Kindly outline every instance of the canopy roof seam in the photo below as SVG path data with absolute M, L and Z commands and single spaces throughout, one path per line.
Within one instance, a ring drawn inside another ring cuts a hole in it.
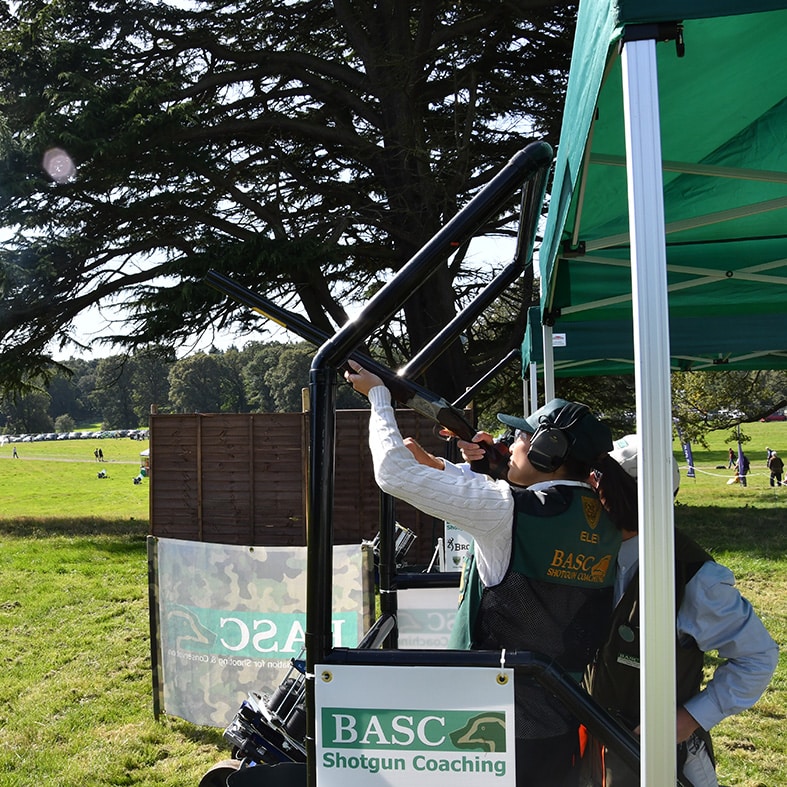
M 742 278 L 749 281 L 756 281 L 766 283 L 787 284 L 787 278 L 775 276 L 763 276 L 759 272 L 787 266 L 787 257 L 758 264 L 736 269 L 727 268 L 718 270 L 670 263 L 666 267 L 668 272 L 696 275 L 711 279 Z M 570 258 L 570 262 L 583 262 L 595 265 L 625 268 L 629 268 L 631 262 L 627 259 L 623 259 L 585 255 L 577 255 Z
M 787 196 L 757 203 L 739 206 L 727 210 L 713 212 L 665 224 L 666 235 L 727 222 L 736 219 L 758 215 L 787 207 Z M 631 240 L 628 231 L 614 235 L 585 241 L 585 251 L 592 251 L 613 246 L 627 245 Z
M 663 160 L 662 169 L 666 171 L 692 175 L 746 180 L 751 181 L 777 183 L 787 183 L 787 172 L 744 168 L 727 167 L 686 162 Z M 621 155 L 616 155 L 592 153 L 589 160 L 592 165 L 626 167 L 625 157 Z

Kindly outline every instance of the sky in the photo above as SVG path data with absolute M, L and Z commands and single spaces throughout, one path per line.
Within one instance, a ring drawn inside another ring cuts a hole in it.
M 260 332 L 254 331 L 242 336 L 236 336 L 228 332 L 221 332 L 215 335 L 210 330 L 202 336 L 195 335 L 191 340 L 175 350 L 179 358 L 215 348 L 225 350 L 232 346 L 241 348 L 249 341 L 296 341 L 297 337 L 275 324 L 260 317 Z M 122 327 L 116 323 L 111 325 L 109 320 L 116 320 L 122 316 L 122 308 L 110 306 L 100 308 L 92 307 L 79 315 L 74 324 L 74 332 L 80 341 L 86 343 L 107 333 L 122 333 Z M 480 266 L 506 264 L 513 259 L 516 244 L 514 238 L 495 237 L 497 238 L 476 239 L 472 242 L 468 257 Z M 119 349 L 104 345 L 98 345 L 85 351 L 72 344 L 62 349 L 53 348 L 54 360 L 63 361 L 75 357 L 87 359 L 107 357 L 119 353 Z
M 223 351 L 234 345 L 240 347 L 250 341 L 262 340 L 271 341 L 287 341 L 291 335 L 277 326 L 269 324 L 269 330 L 249 333 L 243 336 L 236 336 L 227 332 L 220 332 L 214 335 L 210 330 L 201 336 L 195 334 L 191 340 L 176 348 L 176 354 L 180 357 L 208 351 L 213 347 Z M 79 341 L 86 344 L 108 333 L 117 334 L 124 333 L 122 326 L 109 320 L 121 319 L 121 311 L 114 308 L 102 308 L 92 307 L 79 315 L 74 322 L 74 333 Z M 88 360 L 119 354 L 121 350 L 110 345 L 98 344 L 85 350 L 70 343 L 62 349 L 53 347 L 53 358 L 58 361 L 63 361 L 73 358 L 82 358 Z

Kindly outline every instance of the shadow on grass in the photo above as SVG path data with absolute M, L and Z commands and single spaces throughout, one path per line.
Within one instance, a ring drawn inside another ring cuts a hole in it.
M 175 730 L 184 737 L 197 744 L 214 746 L 218 749 L 228 749 L 227 757 L 229 757 L 229 745 L 225 740 L 223 736 L 224 729 L 204 726 L 198 726 L 177 717 L 171 716 L 165 716 L 168 726 Z
M 675 524 L 701 545 L 712 552 L 717 550 L 746 552 L 752 556 L 773 560 L 783 559 L 787 554 L 787 528 L 783 509 L 773 508 L 759 508 L 747 505 L 741 508 L 734 508 L 710 506 L 684 506 L 677 504 L 675 510 Z
M 10 536 L 32 538 L 47 538 L 53 536 L 124 536 L 144 540 L 149 533 L 149 524 L 147 520 L 111 520 L 93 517 L 77 518 L 31 518 L 0 519 L 0 534 Z

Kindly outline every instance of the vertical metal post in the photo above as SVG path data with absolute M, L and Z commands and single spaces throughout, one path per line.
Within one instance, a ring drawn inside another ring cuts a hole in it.
M 553 331 L 551 326 L 543 325 L 542 329 L 544 368 L 544 399 L 545 403 L 551 401 L 555 396 L 554 358 L 553 341 Z
M 537 363 L 530 363 L 530 402 L 529 409 L 527 413 L 528 415 L 534 412 L 538 409 L 538 388 L 537 367 Z
M 676 780 L 676 709 L 674 545 L 671 473 L 671 409 L 669 363 L 668 299 L 656 53 L 656 41 L 651 39 L 627 41 L 623 46 L 622 60 L 631 255 L 637 418 L 641 460 L 638 466 L 641 648 L 640 653 L 641 731 L 641 782 L 649 787 L 674 787 Z
M 392 496 L 380 491 L 380 498 L 379 557 L 378 564 L 380 601 L 380 607 L 382 615 L 389 614 L 396 615 L 398 611 L 398 599 L 395 586 L 396 566 L 395 560 L 396 546 L 396 501 Z M 383 647 L 388 648 L 396 648 L 398 644 L 398 622 L 386 638 Z
M 335 429 L 336 369 L 329 366 L 322 368 L 311 368 L 309 389 L 312 408 L 310 415 L 310 444 L 307 512 L 307 613 L 309 618 L 305 633 L 306 659 L 306 692 L 307 730 L 305 741 L 307 756 L 307 787 L 316 787 L 315 717 L 315 665 L 323 662 L 331 647 L 332 588 L 331 579 L 332 563 L 335 460 Z

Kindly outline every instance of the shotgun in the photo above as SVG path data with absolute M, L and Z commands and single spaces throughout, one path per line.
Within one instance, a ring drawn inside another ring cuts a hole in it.
M 471 441 L 478 430 L 466 419 L 463 411 L 427 389 L 397 374 L 362 352 L 354 352 L 348 357 L 381 378 L 395 400 L 449 430 L 461 439 Z M 331 336 L 304 318 L 290 312 L 234 281 L 224 274 L 211 269 L 206 274 L 205 281 L 208 285 L 248 307 L 318 347 L 325 343 Z M 508 447 L 485 444 L 486 456 L 481 460 L 472 463 L 472 468 L 477 472 L 485 473 L 496 478 L 504 478 L 508 467 Z

